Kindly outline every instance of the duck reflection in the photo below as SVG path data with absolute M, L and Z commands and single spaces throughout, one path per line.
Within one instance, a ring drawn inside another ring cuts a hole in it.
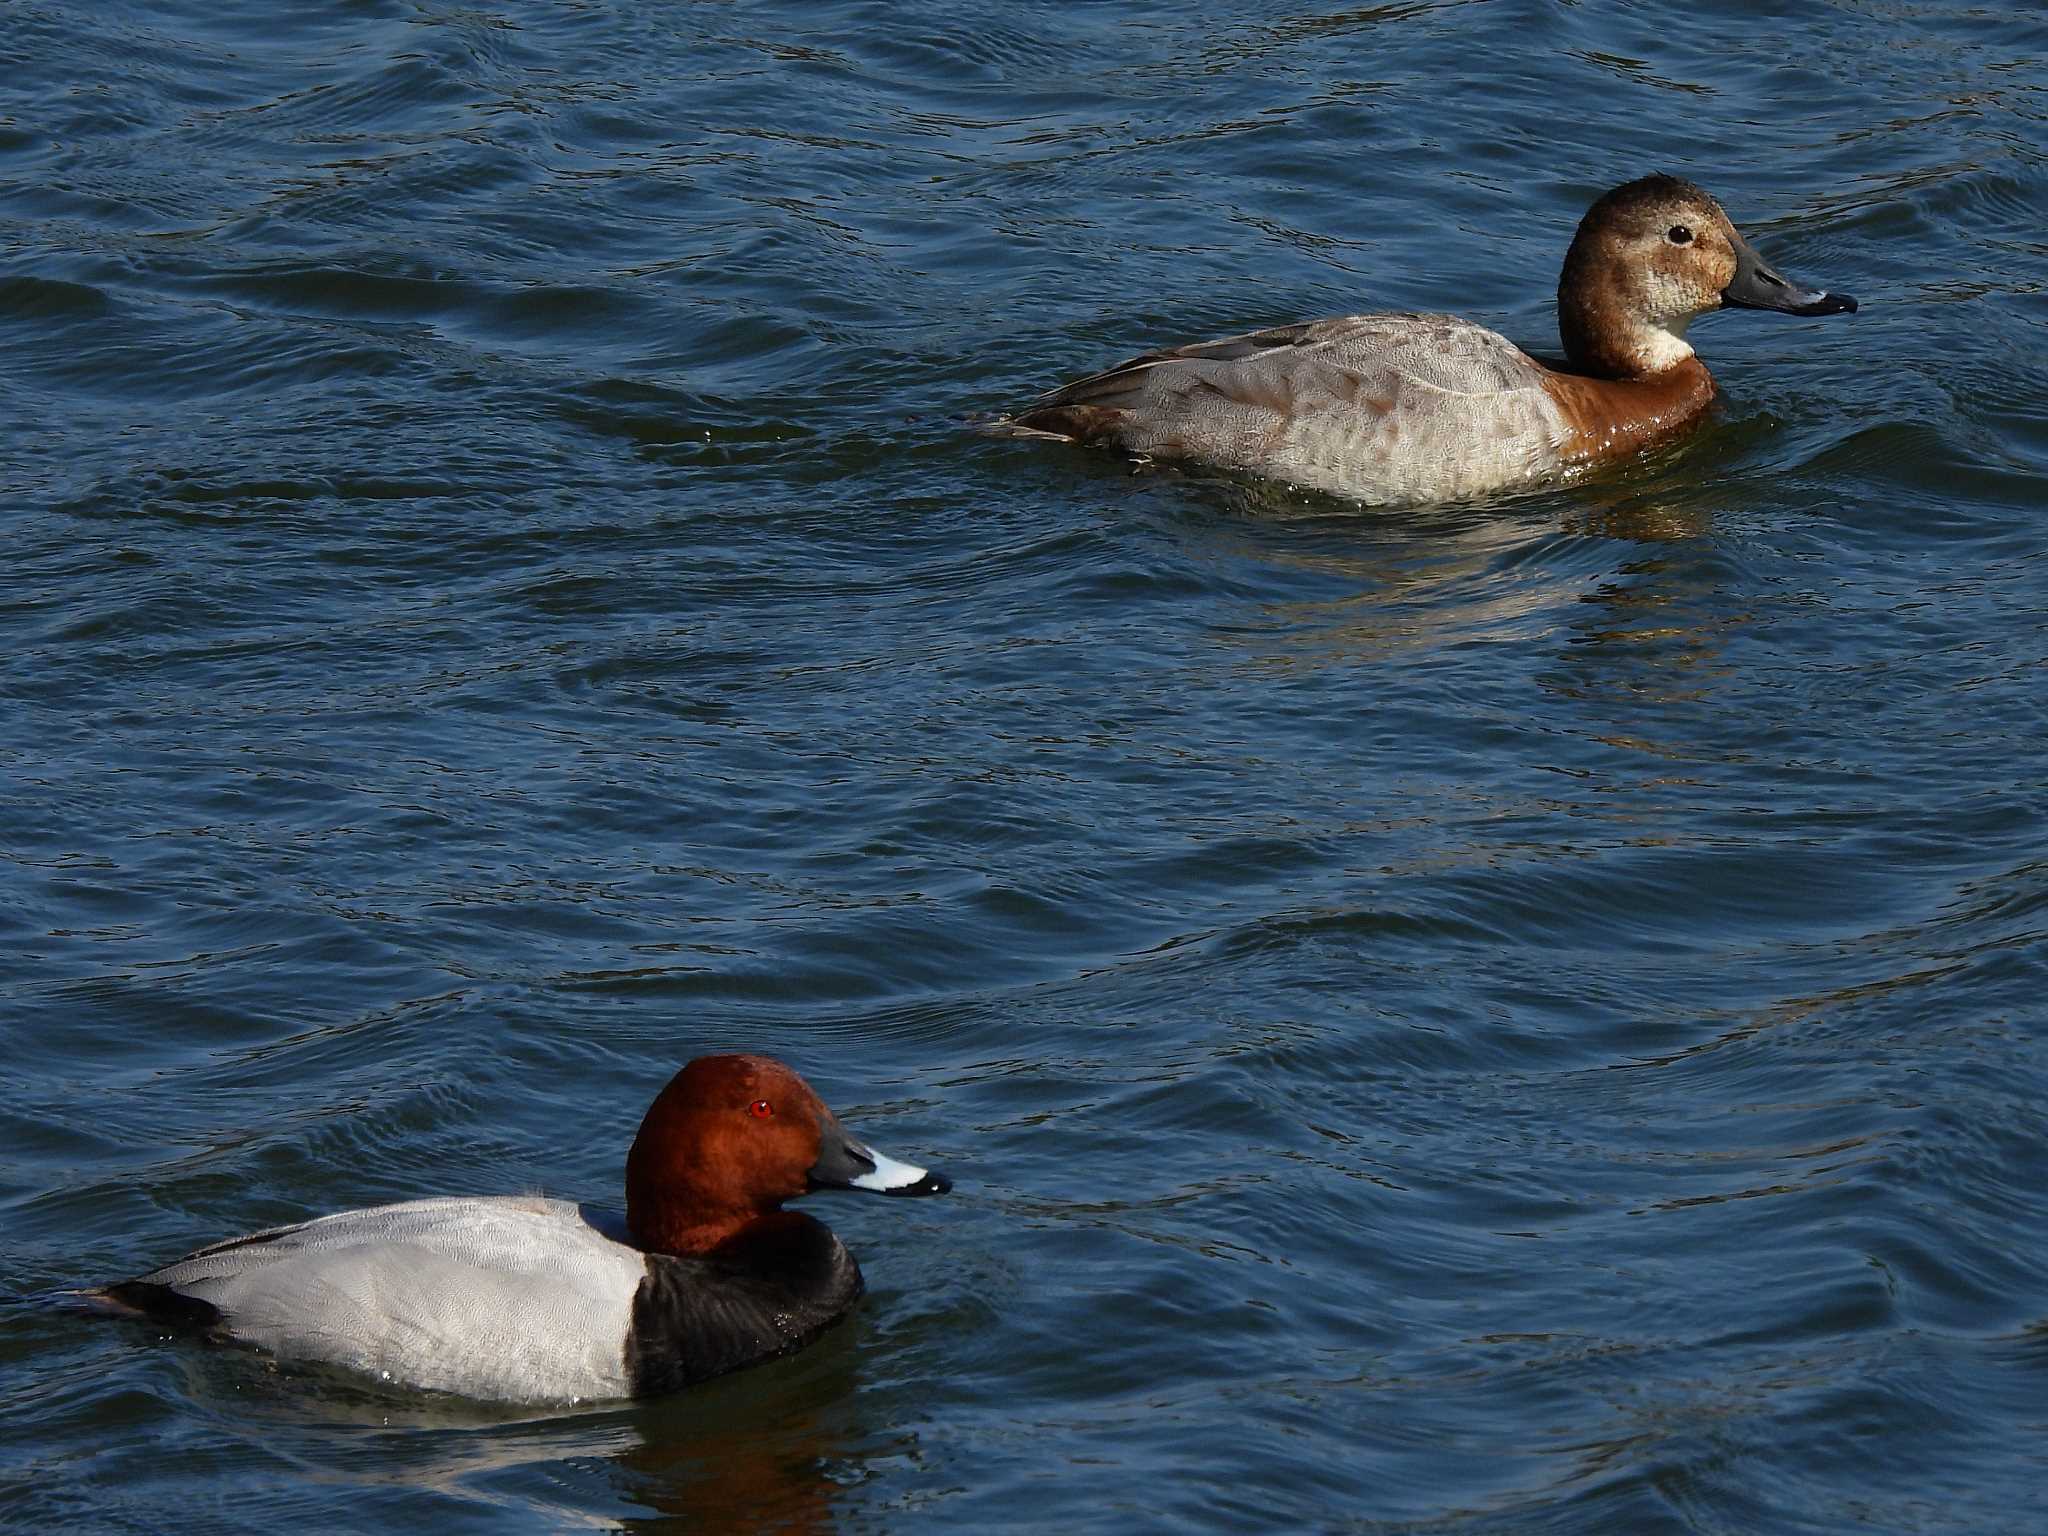
M 842 1328 L 804 1357 L 643 1406 L 633 1413 L 636 1436 L 609 1461 L 609 1474 L 620 1499 L 647 1514 L 622 1522 L 630 1528 L 687 1519 L 693 1529 L 721 1531 L 761 1530 L 807 1534 L 832 1528 L 834 1499 L 862 1480 L 861 1459 L 874 1448 L 859 1426 L 857 1330 Z
M 693 1529 L 810 1532 L 832 1528 L 836 1498 L 862 1481 L 861 1463 L 879 1452 L 859 1409 L 862 1327 L 857 1319 L 833 1330 L 800 1355 L 716 1380 L 665 1398 L 563 1411 L 496 1405 L 434 1394 L 388 1392 L 331 1367 L 283 1365 L 255 1354 L 221 1349 L 185 1357 L 186 1402 L 218 1403 L 222 1421 L 289 1459 L 298 1478 L 335 1489 L 408 1489 L 448 1497 L 467 1507 L 498 1507 L 549 1529 L 658 1527 L 686 1518 Z M 878 1454 L 899 1458 L 903 1447 L 892 1442 Z
M 1718 584 L 1730 568 L 1711 540 L 1719 501 L 1680 470 L 1688 450 L 1663 454 L 1628 473 L 1586 482 L 1572 489 L 1469 505 L 1367 513 L 1330 500 L 1266 487 L 1213 484 L 1209 504 L 1227 513 L 1200 526 L 1191 542 L 1197 558 L 1244 586 L 1248 569 L 1270 571 L 1272 591 L 1234 637 L 1253 664 L 1298 669 L 1511 642 L 1525 653 L 1649 640 L 1660 655 L 1692 662 L 1715 649 L 1728 620 Z M 1571 687 L 1568 679 L 1552 678 L 1544 686 Z

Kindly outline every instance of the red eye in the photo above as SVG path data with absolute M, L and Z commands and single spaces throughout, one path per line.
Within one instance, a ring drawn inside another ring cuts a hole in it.
M 773 1109 L 768 1100 L 762 1099 L 753 1102 L 750 1106 L 750 1113 L 757 1118 L 769 1118 L 773 1113 Z

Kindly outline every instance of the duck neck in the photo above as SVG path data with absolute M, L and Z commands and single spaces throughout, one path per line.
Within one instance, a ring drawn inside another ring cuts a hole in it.
M 1631 276 L 1614 258 L 1602 256 L 1582 240 L 1575 240 L 1566 260 L 1559 283 L 1557 306 L 1559 333 L 1568 359 L 1575 370 L 1594 377 L 1624 379 L 1652 377 L 1695 357 L 1684 335 L 1692 316 L 1674 302 L 1659 303 L 1657 293 L 1642 293 L 1635 308 L 1624 307 L 1620 297 L 1630 290 Z M 1645 312 L 1661 315 L 1660 319 L 1644 319 Z
M 703 1192 L 677 1188 L 670 1182 L 652 1190 L 628 1176 L 626 1221 L 635 1244 L 646 1251 L 691 1256 L 710 1252 L 747 1230 L 752 1224 L 778 1213 L 773 1206 L 763 1208 L 751 1203 L 714 1199 Z
M 1560 299 L 1559 328 L 1566 355 L 1575 370 L 1590 376 L 1613 379 L 1637 379 L 1655 376 L 1695 358 L 1694 350 L 1684 338 L 1684 327 L 1643 324 L 1627 325 L 1605 307 L 1580 303 L 1568 303 Z
M 628 1207 L 628 1227 L 636 1246 L 647 1252 L 680 1257 L 734 1257 L 743 1259 L 764 1246 L 772 1248 L 818 1225 L 804 1213 L 779 1209 L 738 1211 L 710 1217 L 698 1210 L 686 1218 L 659 1211 L 653 1213 Z

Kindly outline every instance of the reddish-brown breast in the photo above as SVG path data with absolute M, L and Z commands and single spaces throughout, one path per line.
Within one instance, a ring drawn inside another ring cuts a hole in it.
M 1716 386 L 1704 365 L 1694 356 L 1648 377 L 1608 379 L 1547 370 L 1542 384 L 1564 416 L 1571 434 L 1560 448 L 1560 457 L 1567 463 L 1584 464 L 1628 455 L 1674 437 L 1692 427 L 1713 401 Z

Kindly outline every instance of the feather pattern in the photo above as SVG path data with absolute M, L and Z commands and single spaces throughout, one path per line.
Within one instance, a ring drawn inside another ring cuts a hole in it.
M 1445 314 L 1386 313 L 1348 316 L 1289 325 L 1148 354 L 1055 390 L 991 429 L 1006 435 L 1048 436 L 1117 448 L 1146 458 L 1197 461 L 1266 475 L 1374 503 L 1450 500 L 1521 483 L 1555 464 L 1572 430 L 1543 383 L 1547 370 L 1501 335 Z
M 109 1299 L 154 1316 L 165 1316 L 151 1290 L 213 1307 L 212 1331 L 287 1357 L 324 1362 L 424 1388 L 513 1402 L 625 1396 L 631 1389 L 623 1348 L 636 1290 L 647 1273 L 647 1255 L 605 1233 L 606 1219 L 571 1202 L 528 1197 L 431 1199 L 349 1211 L 215 1245 L 106 1292 Z M 172 1322 L 201 1320 L 188 1310 Z

